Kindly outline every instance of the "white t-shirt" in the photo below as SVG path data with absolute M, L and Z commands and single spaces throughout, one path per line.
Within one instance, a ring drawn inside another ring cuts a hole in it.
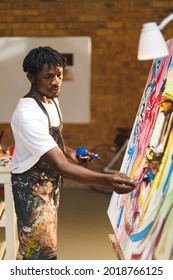
M 32 98 L 21 98 L 18 103 L 12 117 L 11 121 L 11 125 L 14 137 L 15 143 L 15 148 L 10 167 L 11 173 L 23 173 L 29 169 L 39 160 L 42 155 L 57 145 L 53 138 L 49 133 L 48 119 L 46 115 L 39 106 L 36 101 Z M 59 126 L 60 121 L 54 102 L 50 103 L 43 103 L 49 115 L 52 126 Z M 55 100 L 59 109 L 59 104 L 56 98 Z M 60 109 L 59 111 L 61 116 Z

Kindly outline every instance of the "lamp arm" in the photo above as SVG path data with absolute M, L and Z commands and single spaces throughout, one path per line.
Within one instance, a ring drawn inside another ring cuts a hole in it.
M 173 13 L 171 14 L 164 19 L 160 24 L 161 25 L 158 25 L 159 30 L 162 30 L 172 19 L 173 21 Z

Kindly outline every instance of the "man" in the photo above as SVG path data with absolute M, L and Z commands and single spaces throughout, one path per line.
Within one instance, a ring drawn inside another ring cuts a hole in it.
M 57 210 L 59 202 L 59 186 L 62 178 L 66 178 L 86 183 L 93 185 L 93 184 L 106 187 L 120 194 L 127 193 L 133 190 L 135 187 L 134 183 L 124 174 L 103 174 L 92 171 L 84 167 L 80 166 L 80 159 L 76 157 L 75 151 L 65 146 L 62 135 L 62 118 L 57 97 L 59 96 L 60 91 L 63 78 L 63 70 L 65 67 L 65 59 L 59 52 L 49 47 L 39 47 L 30 51 L 23 61 L 23 69 L 32 85 L 29 93 L 20 99 L 13 114 L 11 124 L 15 141 L 15 149 L 11 164 L 12 180 L 12 187 L 18 226 L 18 234 L 20 246 L 19 250 L 24 259 L 56 259 L 57 249 Z M 89 160 L 92 153 L 88 152 Z

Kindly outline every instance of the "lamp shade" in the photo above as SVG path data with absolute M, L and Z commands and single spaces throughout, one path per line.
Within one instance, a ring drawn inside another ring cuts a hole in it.
M 152 22 L 144 24 L 140 35 L 138 49 L 138 60 L 147 60 L 164 57 L 168 55 L 169 54 L 167 46 L 165 41 L 163 37 L 159 28 L 155 22 Z

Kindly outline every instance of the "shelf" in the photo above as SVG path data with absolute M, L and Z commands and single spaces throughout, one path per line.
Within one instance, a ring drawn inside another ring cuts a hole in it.
M 0 227 L 5 227 L 5 203 L 6 202 L 2 201 L 0 203 Z
M 0 242 L 0 260 L 4 259 L 4 257 L 6 249 L 6 243 L 7 242 L 4 241 Z
M 5 201 L 0 201 L 0 220 L 1 218 L 1 217 L 5 209 Z
M 8 164 L 4 166 L 0 166 L 0 173 L 1 181 L 0 186 L 1 190 L 0 201 L 0 259 L 15 260 L 16 258 L 17 251 L 18 247 L 18 242 L 16 228 L 16 218 L 14 208 L 12 191 L 11 190 L 11 175 L 10 170 Z M 3 187 L 3 191 L 2 193 L 2 189 Z

